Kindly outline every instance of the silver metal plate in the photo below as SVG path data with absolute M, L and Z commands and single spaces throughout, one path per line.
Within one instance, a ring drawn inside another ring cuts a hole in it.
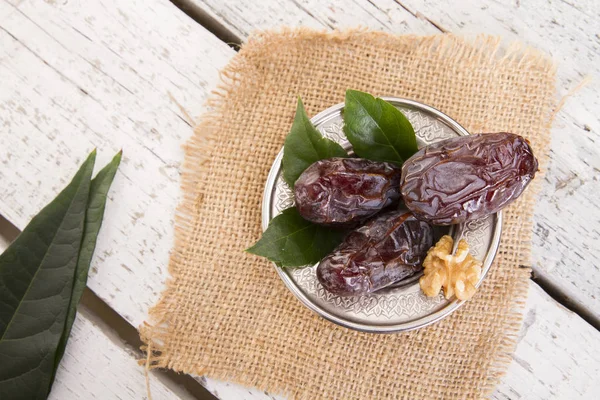
M 340 297 L 327 292 L 318 281 L 316 275 L 316 265 L 297 269 L 283 269 L 275 267 L 281 278 L 294 295 L 310 309 L 327 319 L 342 326 L 362 331 L 383 333 L 406 331 L 423 327 L 444 318 L 461 306 L 464 302 L 456 299 L 446 300 L 442 294 L 432 298 L 424 296 L 420 289 L 417 277 L 411 277 L 397 285 L 372 294 L 352 297 Z M 466 130 L 448 116 L 433 108 L 411 100 L 389 97 L 383 98 L 401 110 L 413 125 L 420 147 L 445 139 L 469 134 Z M 472 255 L 483 262 L 482 276 L 477 286 L 479 286 L 487 273 L 497 252 L 501 233 L 502 217 L 500 212 L 484 218 L 453 227 L 449 233 L 457 240 L 462 237 L 468 241 Z M 266 230 L 271 219 L 278 215 L 281 211 L 294 205 L 293 191 L 283 180 L 281 166 L 283 149 L 273 163 L 266 183 L 262 208 L 262 229 Z M 325 110 L 310 120 L 323 135 L 339 143 L 346 149 L 352 149 L 343 132 L 342 103 Z

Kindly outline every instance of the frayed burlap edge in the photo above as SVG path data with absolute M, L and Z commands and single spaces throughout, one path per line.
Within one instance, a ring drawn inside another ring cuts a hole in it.
M 374 32 L 362 29 L 328 32 L 302 28 L 298 29 L 283 28 L 255 33 L 220 73 L 220 82 L 206 103 L 207 112 L 203 115 L 192 136 L 184 146 L 185 153 L 181 176 L 182 199 L 176 211 L 175 224 L 175 241 L 168 268 L 171 277 L 167 279 L 166 287 L 157 304 L 148 311 L 151 323 L 145 322 L 140 328 L 140 335 L 145 344 L 141 349 L 147 353 L 147 359 L 143 360 L 147 368 L 173 368 L 178 372 L 209 376 L 216 379 L 235 382 L 271 392 L 280 392 L 304 400 L 301 392 L 295 387 L 273 387 L 268 377 L 256 379 L 246 375 L 216 373 L 209 364 L 198 369 L 176 368 L 176 355 L 167 354 L 161 350 L 164 339 L 172 334 L 169 323 L 174 308 L 172 292 L 174 288 L 173 282 L 180 276 L 179 266 L 181 254 L 177 251 L 188 239 L 193 227 L 190 222 L 203 200 L 202 193 L 198 189 L 198 177 L 206 172 L 213 146 L 218 136 L 219 121 L 228 116 L 222 113 L 223 103 L 238 90 L 242 70 L 246 75 L 254 69 L 246 63 L 246 56 L 260 50 L 262 42 L 267 41 L 272 45 L 284 45 L 291 39 L 343 41 L 350 37 L 368 35 L 369 40 L 380 41 L 382 45 L 389 46 L 395 36 L 381 32 Z M 557 69 L 546 54 L 518 42 L 503 46 L 501 38 L 482 35 L 468 39 L 446 34 L 430 36 L 404 35 L 422 46 L 428 44 L 430 51 L 468 59 L 475 63 L 500 63 L 522 66 L 534 65 L 553 79 Z M 486 396 L 490 396 L 504 375 L 511 360 L 523 319 L 523 311 L 527 299 L 531 269 L 529 265 L 522 265 L 518 274 L 517 291 L 520 295 L 511 298 L 511 324 L 506 330 L 497 358 L 493 361 L 484 391 Z M 540 164 L 540 171 L 524 196 L 526 200 L 522 204 L 527 209 L 523 219 L 523 224 L 531 224 L 536 195 L 540 190 L 549 154 L 550 134 L 544 134 L 537 146 L 543 151 L 537 153 Z M 521 260 L 530 260 L 532 233 L 530 229 L 523 239 L 518 253 Z M 548 133 L 557 110 L 555 101 L 549 105 L 544 131 Z

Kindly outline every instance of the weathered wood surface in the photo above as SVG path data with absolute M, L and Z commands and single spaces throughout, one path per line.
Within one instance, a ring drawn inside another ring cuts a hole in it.
M 143 322 L 150 307 L 156 302 L 167 278 L 168 256 L 173 236 L 173 217 L 179 195 L 178 170 L 182 157 L 181 145 L 193 132 L 185 116 L 171 97 L 195 114 L 201 113 L 204 99 L 218 79 L 218 73 L 234 52 L 166 0 L 148 1 L 143 0 L 63 1 L 46 2 L 39 0 L 12 1 L 0 0 L 0 172 L 0 213 L 20 229 L 67 184 L 88 152 L 98 146 L 98 168 L 120 149 L 124 150 L 123 161 L 109 195 L 107 211 L 90 274 L 89 287 L 136 327 Z
M 243 39 L 256 29 L 276 28 L 282 25 L 299 25 L 327 29 L 361 26 L 401 34 L 433 34 L 445 31 L 469 35 L 484 33 L 501 35 L 508 41 L 519 40 L 549 53 L 558 65 L 558 96 L 563 96 L 589 75 L 597 79 L 568 101 L 557 117 L 552 130 L 552 151 L 543 189 L 536 209 L 532 266 L 536 272 L 551 282 L 576 303 L 600 320 L 600 245 L 600 198 L 595 194 L 600 192 L 600 121 L 597 111 L 600 107 L 600 2 L 593 0 L 570 2 L 562 0 L 535 0 L 521 1 L 467 0 L 463 1 L 443 0 L 432 1 L 418 0 L 324 0 L 268 0 L 260 2 L 250 2 L 239 0 L 186 0 L 204 9 L 233 33 Z
M 107 162 L 116 151 L 124 148 L 124 158 L 109 195 L 106 215 L 91 269 L 88 284 L 104 301 L 136 327 L 146 319 L 148 309 L 157 301 L 166 281 L 168 258 L 173 236 L 173 217 L 179 194 L 178 168 L 182 158 L 181 145 L 192 132 L 187 116 L 172 99 L 186 107 L 193 116 L 201 113 L 203 101 L 218 79 L 218 72 L 234 54 L 230 48 L 201 27 L 166 0 L 149 1 L 109 0 L 90 2 L 82 0 L 69 2 L 32 0 L 20 1 L 0 0 L 0 195 L 0 213 L 20 229 L 65 186 L 89 151 L 99 147 L 98 167 Z M 141 398 L 136 393 L 122 392 L 122 398 Z
M 532 281 L 524 315 L 524 321 L 510 367 L 502 383 L 498 387 L 492 398 L 498 400 L 590 399 L 597 399 L 600 388 L 600 353 L 594 350 L 600 346 L 600 333 L 574 313 L 560 306 Z
M 96 324 L 92 315 L 80 311 L 77 316 L 65 354 L 61 362 L 49 399 L 53 400 L 86 399 L 147 399 L 147 392 L 144 371 L 138 364 L 136 360 L 139 356 L 119 342 L 119 338 L 106 334 Z M 168 381 L 164 382 L 157 378 L 156 373 L 150 372 L 150 387 L 153 400 L 164 399 L 192 399 L 192 396 Z
M 105 222 L 88 285 L 105 301 L 137 327 L 146 317 L 147 309 L 156 301 L 167 276 L 166 269 L 172 238 L 172 217 L 178 198 L 178 168 L 182 156 L 180 145 L 191 133 L 185 114 L 170 98 L 169 93 L 193 115 L 202 113 L 202 100 L 216 84 L 219 69 L 232 57 L 233 51 L 180 12 L 166 0 L 138 1 L 106 0 L 90 3 L 82 0 L 69 2 L 32 0 L 0 0 L 0 144 L 0 213 L 20 228 L 65 185 L 87 152 L 97 145 L 100 150 L 100 165 L 121 147 L 125 149 L 125 158 L 111 191 Z M 589 389 L 589 381 L 577 379 L 598 365 L 597 359 L 578 365 L 568 360 L 586 359 L 585 348 L 566 340 L 553 342 L 550 349 L 536 347 L 535 337 L 530 346 L 518 349 L 516 356 L 528 362 L 534 372 L 514 365 L 498 393 L 521 393 L 537 384 L 559 393 L 571 393 L 575 398 Z M 435 33 L 435 27 L 388 1 L 375 1 L 381 13 L 372 10 L 372 2 L 353 2 L 367 11 L 337 19 L 326 17 L 331 24 L 368 24 L 374 13 L 384 29 L 400 32 Z M 246 18 L 258 18 L 254 28 L 262 28 L 259 16 L 268 23 L 298 15 L 280 2 L 262 2 L 254 15 L 246 9 Z M 559 333 L 548 328 L 563 310 L 547 297 L 548 309 L 529 329 L 541 337 Z M 262 393 L 209 380 L 206 385 L 224 398 L 238 398 L 250 391 L 255 399 L 263 397 Z M 595 344 L 598 334 L 576 317 L 565 317 L 571 334 Z M 318 13 L 342 12 L 344 5 L 340 2 L 337 7 L 320 1 L 299 7 L 315 7 L 301 19 L 310 26 Z M 547 380 L 543 372 L 563 371 L 569 384 L 556 390 L 554 375 Z M 592 145 L 580 150 L 569 134 L 560 147 L 578 151 L 595 151 Z M 591 135 L 599 131 L 596 121 L 587 123 Z M 586 255 L 587 264 L 578 266 L 592 268 L 596 263 Z M 567 238 L 585 244 L 589 236 Z M 271 4 L 271 14 L 262 11 L 263 4 Z M 566 107 L 572 107 L 580 100 L 574 98 Z M 572 118 L 563 111 L 558 118 Z M 598 281 L 590 274 L 590 285 Z M 572 392 L 566 391 L 568 385 L 574 385 Z M 598 162 L 597 156 L 586 161 Z

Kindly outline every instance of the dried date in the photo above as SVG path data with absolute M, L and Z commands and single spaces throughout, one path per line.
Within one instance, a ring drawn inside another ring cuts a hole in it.
M 499 211 L 517 198 L 533 178 L 538 168 L 538 163 L 527 140 L 517 134 L 502 133 L 480 134 L 454 138 L 435 143 L 420 150 L 404 163 L 402 169 L 401 192 L 407 208 L 418 218 L 436 225 L 450 225 L 474 220 Z
M 315 162 L 304 171 L 296 182 L 294 188 L 296 205 L 302 217 L 309 221 L 329 226 L 347 226 L 355 222 L 365 220 L 398 200 L 400 196 L 399 186 L 401 173 L 401 169 L 393 164 L 354 158 L 332 158 Z
M 340 245 L 329 255 L 322 260 L 317 268 L 317 277 L 321 284 L 330 292 L 337 295 L 346 296 L 366 294 L 386 287 L 414 274 L 422 269 L 422 263 L 428 250 L 433 245 L 433 231 L 432 226 L 425 222 L 416 219 L 411 213 L 404 210 L 397 210 L 381 214 L 350 233 Z

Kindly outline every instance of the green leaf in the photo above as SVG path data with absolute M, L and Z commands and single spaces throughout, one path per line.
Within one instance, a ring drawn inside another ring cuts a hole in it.
M 347 152 L 337 143 L 329 139 L 323 137 L 310 121 L 299 97 L 297 107 L 295 118 L 291 129 L 285 140 L 284 147 L 284 153 L 282 161 L 283 176 L 288 185 L 293 188 L 295 182 L 305 169 L 315 162 L 324 159 L 336 157 L 348 157 Z
M 84 231 L 84 225 L 90 187 L 90 180 L 96 155 L 94 150 L 89 156 L 68 186 L 34 218 L 17 238 L 0 257 L 0 399 L 45 399 L 48 395 L 54 373 L 56 351 L 63 333 L 73 286 L 73 280 Z
M 265 257 L 282 267 L 296 267 L 310 265 L 318 262 L 342 242 L 347 232 L 317 225 L 303 219 L 296 208 L 292 207 L 285 210 L 279 215 L 271 220 L 267 229 L 263 234 L 261 239 L 253 246 L 246 250 L 253 254 Z
M 389 103 L 379 98 L 375 98 L 371 95 L 363 92 L 347 89 L 344 110 L 344 131 L 355 152 L 359 157 L 379 161 L 392 162 L 400 165 L 418 151 L 416 138 L 413 127 L 405 116 L 395 107 Z
M 58 347 L 55 364 L 55 372 L 65 351 L 66 346 L 77 312 L 77 308 L 86 285 L 90 264 L 96 245 L 97 238 L 101 227 L 106 203 L 107 195 L 121 161 L 122 152 L 118 152 L 115 156 L 112 161 L 101 170 L 91 182 L 89 197 L 84 228 L 84 232 L 75 274 L 71 298 L 66 319 L 64 332 Z

